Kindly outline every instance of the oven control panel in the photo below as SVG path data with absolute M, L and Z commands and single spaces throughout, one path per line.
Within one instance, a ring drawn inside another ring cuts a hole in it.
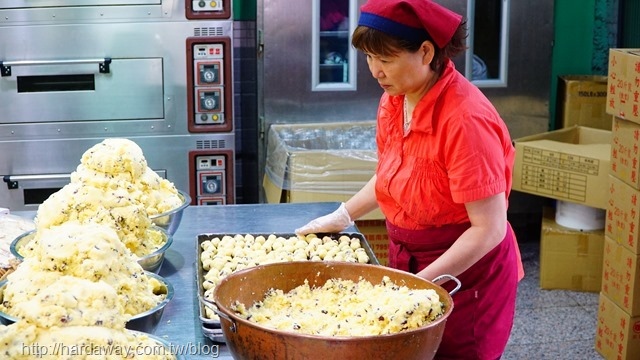
M 210 44 L 194 45 L 194 80 L 196 95 L 196 110 L 194 119 L 196 124 L 222 124 L 225 122 L 223 101 L 224 97 L 224 77 L 223 72 L 224 66 L 223 59 L 223 44 Z
M 232 0 L 187 0 L 185 3 L 185 12 L 187 19 L 230 19 L 231 13 L 231 6 Z
M 230 204 L 234 202 L 233 193 L 233 171 L 232 167 L 233 161 L 231 157 L 232 153 L 227 151 L 214 152 L 196 151 L 190 153 L 190 164 L 192 164 L 192 189 L 191 193 L 196 205 L 219 205 Z
M 228 39 L 208 38 L 195 38 L 188 42 L 188 76 L 189 105 L 189 131 L 194 132 L 226 132 L 232 130 L 232 100 L 230 62 L 231 57 L 229 53 L 230 43 Z

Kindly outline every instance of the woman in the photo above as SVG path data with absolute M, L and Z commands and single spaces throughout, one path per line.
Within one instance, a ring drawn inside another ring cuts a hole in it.
M 389 266 L 411 272 L 430 281 L 443 273 L 454 275 L 461 281 L 463 288 L 453 296 L 454 309 L 447 321 L 443 338 L 436 355 L 437 359 L 499 359 L 506 346 L 512 326 L 515 309 L 517 283 L 523 275 L 517 243 L 507 219 L 508 197 L 511 189 L 513 161 L 515 153 L 507 127 L 487 98 L 456 70 L 451 59 L 465 50 L 466 25 L 461 16 L 429 0 L 369 0 L 361 9 L 359 21 L 351 43 L 366 55 L 370 71 L 384 91 L 379 104 L 377 119 L 378 164 L 375 175 L 363 188 L 333 213 L 319 218 L 296 230 L 298 234 L 342 231 L 357 219 L 379 206 L 385 216 L 389 239 Z M 450 290 L 450 283 L 442 286 Z

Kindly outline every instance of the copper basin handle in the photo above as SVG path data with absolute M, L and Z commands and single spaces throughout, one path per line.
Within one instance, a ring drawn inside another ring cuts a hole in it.
M 236 333 L 237 329 L 235 321 L 232 319 L 226 314 L 220 311 L 215 303 L 209 300 L 204 298 L 199 294 L 198 293 L 198 297 L 202 304 L 213 311 L 220 317 L 225 319 L 231 323 L 230 330 L 234 333 Z
M 446 278 L 446 279 L 454 281 L 457 284 L 455 288 L 448 293 L 451 295 L 455 294 L 461 287 L 461 283 L 460 280 L 453 276 L 448 274 L 444 274 L 439 276 L 432 280 L 432 282 L 436 283 L 441 280 Z

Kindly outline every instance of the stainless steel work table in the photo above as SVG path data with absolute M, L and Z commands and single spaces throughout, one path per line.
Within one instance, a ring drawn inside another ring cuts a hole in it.
M 184 354 L 187 359 L 209 359 L 213 358 L 232 359 L 226 345 L 212 342 L 202 334 L 199 318 L 199 305 L 196 296 L 197 291 L 196 276 L 196 253 L 197 235 L 207 233 L 289 233 L 316 217 L 330 213 L 338 207 L 340 203 L 285 203 L 283 204 L 260 204 L 209 206 L 191 206 L 185 209 L 180 227 L 174 235 L 174 241 L 167 253 L 160 274 L 173 284 L 175 291 L 175 297 L 166 307 L 161 321 L 154 334 L 169 341 L 176 347 L 182 346 L 188 351 Z M 346 231 L 356 231 L 355 227 Z M 211 350 L 216 344 L 212 356 Z
M 196 271 L 196 247 L 198 235 L 210 233 L 232 233 L 236 234 L 259 233 L 292 233 L 298 227 L 319 216 L 325 215 L 337 209 L 340 203 L 330 202 L 308 203 L 259 204 L 231 205 L 189 206 L 184 211 L 181 223 L 173 238 L 173 243 L 167 252 L 164 262 L 159 273 L 173 285 L 175 292 L 174 297 L 166 306 L 161 320 L 154 334 L 170 342 L 187 359 L 233 359 L 224 343 L 214 343 L 202 334 L 197 296 Z M 36 215 L 32 210 L 13 213 L 28 218 L 32 218 Z M 351 232 L 358 231 L 355 226 L 344 231 Z

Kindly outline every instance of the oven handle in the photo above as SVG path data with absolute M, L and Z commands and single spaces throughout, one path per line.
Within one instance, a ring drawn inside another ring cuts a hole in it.
M 109 73 L 112 60 L 111 58 L 99 58 L 97 59 L 80 59 L 58 60 L 35 60 L 13 61 L 4 61 L 0 60 L 0 73 L 2 77 L 11 76 L 11 66 L 22 66 L 45 65 L 62 65 L 85 64 L 97 63 L 99 67 L 99 72 L 105 74 Z
M 4 175 L 2 180 L 6 183 L 9 190 L 18 189 L 20 181 L 32 181 L 55 180 L 69 180 L 72 174 L 46 174 L 44 175 Z

